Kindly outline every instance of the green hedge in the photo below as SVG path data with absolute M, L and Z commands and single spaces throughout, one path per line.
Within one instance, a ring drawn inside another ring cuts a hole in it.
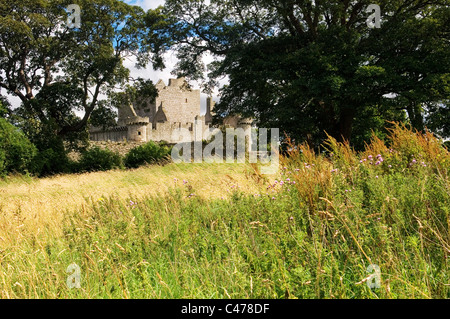
M 142 165 L 154 163 L 159 162 L 168 157 L 171 151 L 171 147 L 170 147 L 165 144 L 157 144 L 151 141 L 147 143 L 131 149 L 125 157 L 124 161 L 126 168 L 136 168 Z
M 0 117 L 0 174 L 3 175 L 12 172 L 24 173 L 28 171 L 33 159 L 37 152 L 36 148 L 21 131 L 4 119 Z
M 94 146 L 81 153 L 81 157 L 76 170 L 81 171 L 105 171 L 117 168 L 123 168 L 123 164 L 122 159 L 120 155 L 108 149 L 103 149 L 97 146 Z

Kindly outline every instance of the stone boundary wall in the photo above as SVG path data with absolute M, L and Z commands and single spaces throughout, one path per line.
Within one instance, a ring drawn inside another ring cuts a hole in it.
M 108 141 L 121 142 L 127 139 L 128 137 L 128 127 L 120 127 L 116 128 L 105 131 L 97 130 L 99 131 L 90 131 L 90 138 L 91 142 L 98 141 Z

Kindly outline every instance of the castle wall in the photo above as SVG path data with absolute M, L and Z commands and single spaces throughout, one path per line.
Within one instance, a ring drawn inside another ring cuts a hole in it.
M 134 125 L 129 125 L 128 128 L 127 140 L 131 141 L 142 142 L 146 142 L 147 140 L 147 124 L 132 124 Z
M 126 127 L 120 127 L 112 130 L 106 131 L 99 130 L 95 131 L 90 131 L 90 139 L 94 141 L 110 141 L 119 142 L 128 139 L 128 128 Z
M 156 109 L 161 105 L 169 123 L 188 123 L 193 122 L 195 116 L 200 115 L 200 90 L 190 90 L 184 87 L 185 82 L 183 78 L 179 79 L 171 79 L 168 86 L 161 87 L 160 85 L 159 94 L 155 101 Z M 153 122 L 151 117 L 149 121 Z
M 161 79 L 155 86 L 158 90 L 159 94 L 154 103 L 147 101 L 138 100 L 134 105 L 125 105 L 119 108 L 118 117 L 118 127 L 108 131 L 104 132 L 99 129 L 92 128 L 90 132 L 92 141 L 120 141 L 124 140 L 142 142 L 151 141 L 166 141 L 170 143 L 177 143 L 180 141 L 172 139 L 172 133 L 177 129 L 183 128 L 190 132 L 192 141 L 201 141 L 204 130 L 208 128 L 211 121 L 211 112 L 214 106 L 212 99 L 208 100 L 207 116 L 200 116 L 200 90 L 192 90 L 188 88 L 184 78 L 178 79 L 170 79 L 167 86 Z

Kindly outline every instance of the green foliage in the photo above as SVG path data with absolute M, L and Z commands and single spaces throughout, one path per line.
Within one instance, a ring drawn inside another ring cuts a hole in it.
M 437 132 L 447 131 L 448 117 L 446 113 L 439 115 L 450 97 L 449 77 L 450 53 L 448 26 L 450 19 L 449 1 L 379 1 L 382 22 L 380 29 L 370 29 L 365 22 L 369 15 L 366 11 L 371 1 L 272 1 L 262 0 L 254 1 L 212 2 L 208 5 L 195 1 L 166 0 L 164 11 L 172 20 L 167 32 L 172 35 L 178 54 L 179 62 L 176 67 L 176 73 L 194 80 L 201 80 L 208 91 L 218 84 L 220 77 L 228 76 L 230 82 L 221 89 L 221 101 L 216 105 L 215 112 L 219 118 L 228 114 L 237 114 L 255 118 L 259 127 L 279 127 L 297 141 L 306 141 L 317 147 L 327 138 L 324 131 L 339 140 L 350 139 L 361 150 L 372 130 L 382 135 L 385 122 L 407 120 L 416 128 L 422 130 L 427 123 Z M 200 57 L 207 52 L 218 58 L 208 66 L 208 74 Z
M 153 46 L 152 36 L 146 36 L 151 30 L 146 30 L 142 25 L 146 16 L 143 9 L 118 0 L 82 0 L 76 1 L 82 11 L 82 20 L 80 28 L 69 29 L 66 25 L 67 17 L 66 7 L 70 2 L 63 0 L 45 1 L 37 0 L 23 1 L 13 0 L 0 2 L 0 68 L 2 72 L 0 79 L 0 86 L 20 99 L 22 103 L 18 110 L 29 125 L 50 126 L 54 134 L 73 141 L 73 135 L 85 131 L 91 115 L 98 107 L 100 93 L 107 93 L 114 89 L 115 85 L 125 85 L 129 78 L 129 71 L 123 64 L 123 58 L 133 56 L 137 58 L 140 66 L 145 66 L 155 60 L 155 66 L 161 66 L 160 58 L 152 59 L 156 51 L 165 50 L 162 45 Z M 75 110 L 84 113 L 80 119 L 76 114 Z
M 64 149 L 55 145 L 55 148 L 48 148 L 43 150 L 39 150 L 38 153 L 34 159 L 30 169 L 32 173 L 38 176 L 46 176 L 61 173 L 71 173 L 72 171 L 70 167 L 71 163 Z
M 168 155 L 170 154 L 171 148 L 164 144 L 160 145 L 151 141 L 147 143 L 131 149 L 125 157 L 124 162 L 126 167 L 131 168 L 136 168 L 142 165 L 159 162 L 167 158 Z
M 28 171 L 32 162 L 33 158 L 36 154 L 37 151 L 35 146 L 28 140 L 24 134 L 11 124 L 4 119 L 0 117 L 0 174 L 12 172 L 24 173 Z
M 81 157 L 78 166 L 78 171 L 105 171 L 117 168 L 122 168 L 123 166 L 122 159 L 120 155 L 108 149 L 103 149 L 94 145 L 93 147 L 89 148 L 81 153 Z
M 282 169 L 276 182 L 271 180 L 260 194 L 248 194 L 232 188 L 223 189 L 223 199 L 205 198 L 187 183 L 170 190 L 167 195 L 119 198 L 115 195 L 88 199 L 83 209 L 66 213 L 61 235 L 23 232 L 20 242 L 1 248 L 6 252 L 0 265 L 0 280 L 6 282 L 4 290 L 9 297 L 20 298 L 213 298 L 264 299 L 279 298 L 317 298 L 349 299 L 372 298 L 412 299 L 427 298 L 450 299 L 450 270 L 448 261 L 450 245 L 450 202 L 448 179 L 450 153 L 428 135 L 423 136 L 396 126 L 389 138 L 395 147 L 391 152 L 376 137 L 363 153 L 355 153 L 346 145 L 330 139 L 326 145 L 334 154 L 329 157 L 316 154 L 304 145 L 282 160 Z M 66 289 L 67 266 L 75 262 L 81 270 L 81 289 Z M 367 269 L 370 264 L 379 265 L 381 272 L 380 288 L 369 289 L 365 281 L 371 273 Z M 413 165 L 403 154 L 426 158 L 428 166 L 418 162 Z M 370 156 L 384 158 L 382 165 L 359 160 Z M 417 148 L 411 150 L 401 145 L 412 139 Z

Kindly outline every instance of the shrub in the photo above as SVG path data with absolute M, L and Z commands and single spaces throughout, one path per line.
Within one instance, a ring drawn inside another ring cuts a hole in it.
M 70 161 L 64 149 L 61 149 L 59 146 L 54 148 L 48 148 L 44 150 L 39 151 L 33 160 L 30 169 L 32 173 L 41 176 L 46 176 L 61 173 L 71 173 Z
M 0 174 L 15 172 L 23 173 L 28 171 L 33 158 L 37 152 L 36 148 L 27 138 L 24 134 L 11 124 L 4 119 L 0 117 Z
M 78 164 L 78 171 L 105 171 L 110 170 L 116 168 L 122 168 L 123 166 L 122 159 L 120 155 L 108 149 L 102 149 L 98 146 L 94 146 L 82 152 L 80 160 Z
M 129 152 L 125 157 L 125 166 L 129 168 L 136 168 L 142 165 L 158 162 L 164 159 L 170 154 L 171 148 L 165 144 L 160 145 L 150 141 L 150 142 L 132 149 Z

